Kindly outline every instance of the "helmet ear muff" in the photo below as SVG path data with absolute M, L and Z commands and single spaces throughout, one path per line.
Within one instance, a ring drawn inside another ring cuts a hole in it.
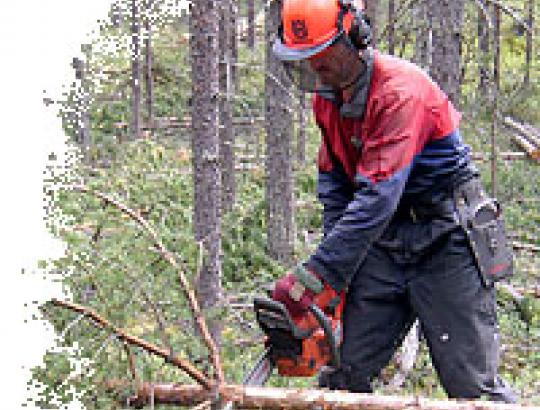
M 283 42 L 285 42 L 284 31 L 284 26 L 282 21 L 281 21 L 278 27 L 277 31 L 277 35 L 279 39 Z
M 352 25 L 348 35 L 351 41 L 356 48 L 361 49 L 365 49 L 371 44 L 372 40 L 372 33 L 370 21 L 366 14 L 361 10 L 355 10 L 355 17 Z
M 338 19 L 338 27 L 340 30 L 344 30 L 343 23 L 344 16 L 348 13 L 352 13 L 354 17 L 351 27 L 348 33 L 347 32 L 350 41 L 354 47 L 360 50 L 365 49 L 371 44 L 372 38 L 372 33 L 370 21 L 369 19 L 363 10 L 356 8 L 353 0 L 340 0 L 339 2 L 341 9 Z

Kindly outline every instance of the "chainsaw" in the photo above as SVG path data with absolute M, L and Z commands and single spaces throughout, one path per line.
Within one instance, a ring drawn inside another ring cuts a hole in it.
M 344 303 L 344 294 L 326 303 L 318 303 L 317 296 L 306 314 L 299 318 L 293 319 L 283 304 L 268 298 L 258 297 L 254 298 L 254 308 L 257 322 L 265 334 L 265 349 L 251 370 L 244 379 L 243 384 L 249 386 L 263 386 L 277 366 L 279 376 L 290 377 L 312 377 L 324 366 L 340 367 L 340 354 L 339 350 L 342 340 L 341 320 Z M 323 310 L 317 305 L 323 305 L 328 306 Z

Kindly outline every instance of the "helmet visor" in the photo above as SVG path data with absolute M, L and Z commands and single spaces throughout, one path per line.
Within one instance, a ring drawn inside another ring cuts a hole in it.
M 291 81 L 299 90 L 310 93 L 319 92 L 327 92 L 331 90 L 339 91 L 348 87 L 355 83 L 364 70 L 363 68 L 347 73 L 350 68 L 345 64 L 342 72 L 344 77 L 342 79 L 334 73 L 321 71 L 317 72 L 313 67 L 311 56 L 313 57 L 339 42 L 344 42 L 344 48 L 340 44 L 340 49 L 347 53 L 352 53 L 357 57 L 359 52 L 347 42 L 340 33 L 329 41 L 323 45 L 306 49 L 296 49 L 286 46 L 279 40 L 276 41 L 273 48 L 274 52 L 280 59 L 287 75 Z M 338 58 L 344 56 L 341 51 L 334 55 Z M 359 56 L 359 61 L 363 63 Z
M 284 61 L 295 61 L 307 59 L 319 53 L 328 47 L 334 44 L 341 35 L 343 33 L 339 33 L 327 41 L 319 45 L 311 47 L 302 47 L 294 48 L 286 45 L 280 37 L 279 35 L 274 42 L 272 50 L 274 54 L 279 60 Z

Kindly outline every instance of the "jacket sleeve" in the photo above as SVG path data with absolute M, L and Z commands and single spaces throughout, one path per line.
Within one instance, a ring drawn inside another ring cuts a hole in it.
M 339 166 L 334 166 L 331 171 L 326 171 L 319 170 L 317 191 L 319 200 L 323 206 L 323 230 L 325 238 L 333 228 L 336 223 L 342 216 L 346 208 L 353 198 L 354 191 L 352 190 L 351 185 L 344 170 Z
M 355 188 L 352 198 L 339 219 L 323 239 L 315 253 L 306 261 L 306 266 L 321 275 L 335 290 L 340 291 L 346 287 L 360 266 L 373 242 L 378 239 L 394 214 L 403 192 L 411 170 L 414 157 L 421 149 L 421 141 L 426 141 L 426 133 L 430 132 L 430 125 L 426 118 L 424 106 L 416 96 L 388 95 L 385 99 L 377 102 L 378 109 L 374 110 L 372 123 L 377 124 L 369 133 L 369 137 L 364 140 L 364 147 L 356 167 Z

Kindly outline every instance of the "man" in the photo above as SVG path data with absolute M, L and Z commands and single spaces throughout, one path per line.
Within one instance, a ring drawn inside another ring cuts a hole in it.
M 276 283 L 273 297 L 286 305 L 292 316 L 305 315 L 316 294 L 326 291 L 331 297 L 346 291 L 341 367 L 321 373 L 320 384 L 330 388 L 361 392 L 371 392 L 370 382 L 388 362 L 415 319 L 419 319 L 440 381 L 451 398 L 477 398 L 484 396 L 496 401 L 515 402 L 515 396 L 497 374 L 498 346 L 494 282 L 512 272 L 512 257 L 508 248 L 498 204 L 486 195 L 458 130 L 460 116 L 446 96 L 421 69 L 408 62 L 369 49 L 370 31 L 360 3 L 340 0 L 283 0 L 282 27 L 273 49 L 294 82 L 305 90 L 315 92 L 313 110 L 323 137 L 318 159 L 319 174 L 318 195 L 324 206 L 324 237 L 317 250 L 308 260 Z

